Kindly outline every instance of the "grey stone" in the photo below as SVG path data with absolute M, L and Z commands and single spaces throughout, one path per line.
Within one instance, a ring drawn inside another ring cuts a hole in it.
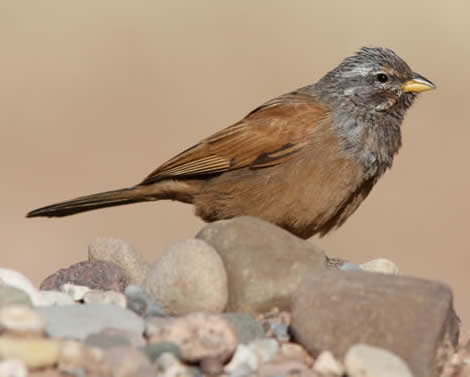
M 291 296 L 296 290 L 304 273 L 317 273 L 327 269 L 327 259 L 324 253 L 309 242 L 301 239 L 281 228 L 257 218 L 249 217 L 239 217 L 207 224 L 196 237 L 204 240 L 214 247 L 222 258 L 228 275 L 229 294 L 228 311 L 241 312 L 262 313 L 271 310 L 274 306 L 286 311 L 290 308 Z
M 0 308 L 11 305 L 19 305 L 32 307 L 32 303 L 30 298 L 28 294 L 22 290 L 8 285 L 0 285 Z
M 142 334 L 144 329 L 144 320 L 132 312 L 114 305 L 92 304 L 86 305 L 75 305 L 56 307 L 58 306 L 43 307 L 37 309 L 47 320 L 47 325 L 46 332 L 51 336 L 56 337 L 78 339 L 84 340 L 88 335 L 99 332 L 106 328 L 114 328 L 126 330 L 138 334 Z
M 59 270 L 45 279 L 39 287 L 44 290 L 58 290 L 66 283 L 77 285 L 85 286 L 91 289 L 111 290 L 123 292 L 127 284 L 127 279 L 122 269 L 114 263 L 102 261 L 84 261 L 72 265 L 68 268 Z
M 445 362 L 453 352 L 458 340 L 458 321 L 452 305 L 452 291 L 442 283 L 407 277 L 355 271 L 346 272 L 331 271 L 327 273 L 307 276 L 302 283 L 294 299 L 291 329 L 296 339 L 309 351 L 314 354 L 324 350 L 329 350 L 339 357 L 343 357 L 349 348 L 356 343 L 365 343 L 389 350 L 406 360 L 415 377 L 431 377 L 439 375 Z
M 346 354 L 344 362 L 349 377 L 374 377 L 378 376 L 385 377 L 413 377 L 413 375 L 405 362 L 398 356 L 387 350 L 365 344 L 356 344 L 351 347 Z
M 157 376 L 162 377 L 195 377 L 195 374 L 191 370 L 191 369 L 182 364 L 180 360 L 171 353 L 162 353 L 155 363 L 155 365 L 157 372 Z
M 222 260 L 215 250 L 204 241 L 194 239 L 176 243 L 168 248 L 151 267 L 143 286 L 164 309 L 169 315 L 181 315 L 199 311 L 213 313 L 221 313 L 226 306 L 228 293 L 226 272 Z
M 140 286 L 131 284 L 126 287 L 125 291 L 125 295 L 127 300 L 127 307 L 128 309 L 145 318 L 155 316 L 165 316 L 168 314 L 166 312 L 158 302 Z
M 254 316 L 248 313 L 223 313 L 222 317 L 230 321 L 232 325 L 236 330 L 238 337 L 239 343 L 246 344 L 258 338 L 261 338 L 265 336 L 265 333 L 262 325 L 256 320 Z
M 140 347 L 145 345 L 145 341 L 142 335 L 135 332 L 121 329 L 111 328 L 105 328 L 99 332 L 88 335 L 86 339 L 85 338 L 85 343 L 90 346 L 106 349 L 115 347 L 124 346 Z
M 127 242 L 120 239 L 109 237 L 100 237 L 90 243 L 88 249 L 88 257 L 90 261 L 95 260 L 101 260 L 111 262 L 121 267 L 125 274 L 129 283 L 134 284 L 141 285 L 146 277 L 149 265 L 144 259 L 142 255 L 131 245 Z
M 161 342 L 157 343 L 150 343 L 141 348 L 141 351 L 144 352 L 151 361 L 154 362 L 164 353 L 169 353 L 173 354 L 176 358 L 181 359 L 182 355 L 181 349 L 174 343 L 170 342 Z

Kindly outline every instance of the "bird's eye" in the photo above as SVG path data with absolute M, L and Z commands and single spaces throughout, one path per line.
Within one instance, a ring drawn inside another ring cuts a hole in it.
M 376 78 L 378 82 L 383 83 L 387 82 L 389 79 L 389 78 L 386 74 L 382 73 L 380 73 L 376 75 Z

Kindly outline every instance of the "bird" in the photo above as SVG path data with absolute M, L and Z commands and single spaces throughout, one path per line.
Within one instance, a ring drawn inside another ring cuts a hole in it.
M 28 213 L 27 217 L 60 217 L 97 209 L 135 203 L 167 199 L 192 204 L 195 208 L 195 214 L 207 222 L 229 219 L 238 216 L 254 216 L 275 224 L 304 239 L 317 235 L 322 236 L 339 227 L 350 217 L 369 194 L 378 180 L 392 165 L 394 157 L 402 146 L 401 127 L 405 114 L 420 93 L 437 87 L 429 80 L 412 70 L 407 63 L 388 47 L 362 47 L 315 83 L 284 94 L 268 101 L 247 114 L 243 119 L 208 137 L 162 164 L 136 186 L 84 196 L 37 209 Z

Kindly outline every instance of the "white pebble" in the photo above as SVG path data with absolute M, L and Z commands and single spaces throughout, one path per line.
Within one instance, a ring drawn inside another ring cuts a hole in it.
M 44 305 L 43 299 L 39 292 L 28 278 L 22 274 L 14 270 L 4 268 L 0 268 L 0 284 L 5 285 L 11 286 L 19 289 L 25 292 L 30 297 L 31 301 L 34 306 L 40 306 Z

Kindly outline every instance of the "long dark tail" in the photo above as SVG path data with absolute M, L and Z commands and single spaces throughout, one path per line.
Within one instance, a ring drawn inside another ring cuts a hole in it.
M 129 204 L 157 199 L 156 197 L 149 195 L 148 187 L 144 186 L 137 186 L 135 187 L 127 188 L 105 192 L 79 197 L 71 200 L 58 203 L 43 207 L 30 212 L 25 216 L 30 217 L 61 217 L 102 208 Z

